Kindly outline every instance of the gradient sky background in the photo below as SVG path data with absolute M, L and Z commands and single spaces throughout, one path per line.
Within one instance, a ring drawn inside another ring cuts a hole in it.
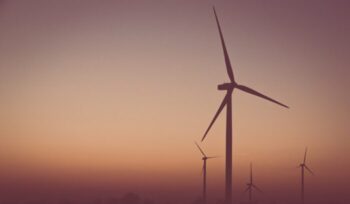
M 233 96 L 234 158 L 234 195 L 240 196 L 248 177 L 249 162 L 253 162 L 256 182 L 271 198 L 275 192 L 290 199 L 298 197 L 300 171 L 295 167 L 301 162 L 305 146 L 309 147 L 308 161 L 315 174 L 306 178 L 310 199 L 320 195 L 325 199 L 349 200 L 350 170 L 349 154 L 350 134 L 350 68 L 350 4 L 346 1 L 216 1 L 184 0 L 122 1 L 34 0 L 30 1 L 2 0 L 0 5 L 0 172 L 2 193 L 10 186 L 19 191 L 28 183 L 40 186 L 89 186 L 96 189 L 112 189 L 119 192 L 134 191 L 158 196 L 160 188 L 165 192 L 178 192 L 199 195 L 201 184 L 201 156 L 194 145 L 194 140 L 199 141 L 225 94 L 217 90 L 217 84 L 228 81 L 218 33 L 211 6 L 216 6 L 237 81 L 264 93 L 290 106 L 288 110 L 237 90 Z M 224 184 L 224 149 L 225 118 L 223 113 L 202 145 L 208 154 L 222 157 L 208 162 L 208 191 L 217 192 L 217 198 L 221 197 Z

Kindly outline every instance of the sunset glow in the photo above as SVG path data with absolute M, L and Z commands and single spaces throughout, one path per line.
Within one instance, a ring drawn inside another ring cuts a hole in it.
M 266 193 L 258 196 L 263 200 L 298 200 L 300 170 L 296 168 L 302 161 L 305 147 L 309 148 L 308 161 L 316 175 L 307 175 L 308 200 L 317 203 L 332 201 L 349 203 L 350 167 L 349 156 L 350 86 L 350 14 L 348 1 L 198 1 L 171 1 L 101 0 L 72 1 L 36 0 L 30 1 L 0 0 L 0 99 L 0 204 L 15 198 L 20 200 L 39 196 L 62 195 L 71 198 L 73 193 L 99 197 L 117 197 L 128 192 L 135 192 L 155 200 L 164 200 L 168 198 L 189 199 L 188 204 L 201 194 L 201 155 L 193 141 L 200 141 L 225 93 L 217 90 L 217 85 L 228 81 L 221 45 L 211 6 L 216 6 L 236 80 L 289 105 L 291 109 L 284 109 L 261 99 L 236 90 L 233 94 L 233 200 L 240 200 L 249 177 L 249 164 L 253 161 L 255 180 Z M 225 117 L 222 113 L 205 140 L 200 144 L 209 154 L 221 157 L 208 162 L 208 196 L 213 202 L 223 197 L 224 189 L 225 141 Z

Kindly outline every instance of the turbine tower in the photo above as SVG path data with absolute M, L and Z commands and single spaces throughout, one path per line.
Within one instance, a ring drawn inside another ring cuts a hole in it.
M 253 178 L 252 163 L 250 165 L 250 181 L 251 182 L 247 183 L 247 187 L 245 191 L 244 190 L 245 194 L 248 190 L 249 198 L 249 203 L 252 204 L 252 195 L 253 189 L 254 189 L 262 193 L 262 189 L 261 191 L 253 182 Z
M 313 171 L 306 165 L 306 159 L 307 151 L 307 147 L 305 150 L 303 164 L 302 162 L 299 166 L 300 169 L 301 167 L 301 203 L 304 204 L 304 185 L 305 187 L 304 180 L 304 175 L 305 169 L 311 173 L 313 175 L 314 175 Z
M 225 83 L 218 85 L 218 90 L 226 91 L 226 94 L 219 108 L 214 116 L 202 139 L 202 142 L 206 138 L 207 134 L 221 112 L 226 105 L 226 167 L 225 172 L 226 176 L 225 181 L 225 204 L 232 204 L 232 94 L 235 88 L 240 90 L 265 99 L 282 106 L 286 108 L 290 108 L 289 107 L 277 101 L 254 90 L 246 86 L 238 84 L 235 80 L 233 72 L 228 54 L 219 22 L 214 6 L 213 9 L 218 29 L 221 41 L 226 67 L 227 72 L 230 79 L 230 83 Z
M 206 202 L 206 163 L 208 159 L 218 158 L 216 157 L 208 157 L 196 142 L 195 143 L 196 145 L 200 151 L 203 156 L 202 158 L 203 162 L 202 172 L 203 176 L 203 196 L 202 194 L 203 198 L 202 198 L 203 200 L 203 204 L 207 203 Z

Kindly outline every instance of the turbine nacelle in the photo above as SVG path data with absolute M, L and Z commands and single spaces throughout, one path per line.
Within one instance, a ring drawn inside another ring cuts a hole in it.
M 218 86 L 218 90 L 230 90 L 234 89 L 237 84 L 234 82 L 230 82 L 232 83 L 227 83 L 219 84 Z

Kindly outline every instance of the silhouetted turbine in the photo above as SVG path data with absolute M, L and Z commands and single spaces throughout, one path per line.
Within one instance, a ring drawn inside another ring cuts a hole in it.
M 208 157 L 196 142 L 195 143 L 196 145 L 202 154 L 204 156 L 202 157 L 203 163 L 202 171 L 203 177 L 203 203 L 205 204 L 206 202 L 206 171 L 207 173 L 206 168 L 206 163 L 208 159 L 218 158 L 214 156 L 215 157 Z
M 245 194 L 247 191 L 249 194 L 249 203 L 251 204 L 252 202 L 252 197 L 253 189 L 254 189 L 262 193 L 262 190 L 256 186 L 253 182 L 253 177 L 252 164 L 250 164 L 250 181 L 251 182 L 247 183 L 247 187 L 245 191 L 244 190 Z
M 304 180 L 304 171 L 305 169 L 311 173 L 313 176 L 314 174 L 310 168 L 306 165 L 306 159 L 307 151 L 307 147 L 305 150 L 303 163 L 302 163 L 297 167 L 300 168 L 301 168 L 301 203 L 304 204 L 304 185 L 305 187 Z
M 232 94 L 234 89 L 238 89 L 251 94 L 262 98 L 282 106 L 288 108 L 289 107 L 279 102 L 256 91 L 246 86 L 241 85 L 236 82 L 234 76 L 229 57 L 227 51 L 223 36 L 217 15 L 214 6 L 213 9 L 220 37 L 223 50 L 226 67 L 227 72 L 231 82 L 218 85 L 218 90 L 225 90 L 226 94 L 222 102 L 219 107 L 219 108 L 210 124 L 205 133 L 202 139 L 203 142 L 207 134 L 221 112 L 226 105 L 226 149 L 226 168 L 225 172 L 226 176 L 225 181 L 225 204 L 232 204 L 232 99 Z

